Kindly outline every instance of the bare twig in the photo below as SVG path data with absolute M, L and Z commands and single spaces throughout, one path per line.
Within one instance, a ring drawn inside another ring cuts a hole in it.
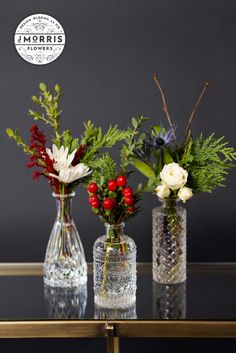
M 206 82 L 204 85 L 204 86 L 199 97 L 193 110 L 191 114 L 186 128 L 185 135 L 185 142 L 188 137 L 191 127 L 192 123 L 196 113 L 196 111 L 199 105 L 201 100 L 202 100 L 203 96 L 205 93 L 205 92 L 209 85 L 209 82 Z
M 170 116 L 167 105 L 164 93 L 162 88 L 159 82 L 157 75 L 154 72 L 153 78 L 155 82 L 157 87 L 160 92 L 163 104 L 163 110 L 165 113 L 169 124 L 171 128 L 174 140 L 176 143 L 176 137 L 175 132 Z

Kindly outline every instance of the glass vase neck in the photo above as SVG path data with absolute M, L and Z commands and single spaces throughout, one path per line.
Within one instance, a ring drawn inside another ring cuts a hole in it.
M 173 207 L 177 206 L 180 200 L 179 198 L 174 198 L 160 199 L 159 197 L 159 202 L 163 205 L 161 206 L 165 208 L 169 206 L 175 206 Z
M 72 219 L 71 217 L 72 203 L 72 199 L 75 195 L 75 193 L 73 192 L 69 194 L 58 194 L 54 193 L 52 194 L 56 201 L 57 215 L 57 220 L 61 221 L 59 222 L 70 223 Z
M 115 224 L 116 225 L 105 223 L 106 233 L 107 238 L 110 239 L 120 239 L 120 237 L 124 235 L 124 231 L 125 223 Z
M 58 194 L 53 192 L 52 195 L 55 199 L 61 199 L 59 200 L 64 199 L 70 199 L 74 197 L 75 196 L 75 192 L 73 192 L 66 194 Z

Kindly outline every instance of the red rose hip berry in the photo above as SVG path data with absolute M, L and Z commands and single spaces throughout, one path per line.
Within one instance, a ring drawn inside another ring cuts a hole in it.
M 108 186 L 107 186 L 109 191 L 115 191 L 117 188 L 118 187 L 117 182 L 116 180 L 109 180 L 108 182 Z
M 134 198 L 130 196 L 126 196 L 128 197 L 125 197 L 125 204 L 129 206 L 132 206 L 134 202 Z
M 88 185 L 88 191 L 91 193 L 96 194 L 98 190 L 98 187 L 96 183 L 92 182 Z
M 93 195 L 89 197 L 89 202 L 91 206 L 93 202 L 99 202 L 98 196 L 97 195 Z
M 121 187 L 124 187 L 127 183 L 127 178 L 126 177 L 121 175 L 122 176 L 118 176 L 117 179 L 117 185 Z
M 95 209 L 99 208 L 99 200 L 94 200 L 96 201 L 93 201 L 90 203 L 92 208 L 97 208 Z
M 125 187 L 122 192 L 122 194 L 124 197 L 128 197 L 133 196 L 133 191 L 131 187 Z
M 115 208 L 116 204 L 115 200 L 112 198 L 106 198 L 105 200 L 104 198 L 103 204 L 103 208 L 106 210 L 113 210 L 111 209 Z
M 135 207 L 133 206 L 131 207 L 129 207 L 128 210 L 129 213 L 133 213 L 135 211 Z

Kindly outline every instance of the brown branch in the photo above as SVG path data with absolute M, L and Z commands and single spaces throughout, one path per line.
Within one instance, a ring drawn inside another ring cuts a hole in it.
M 207 82 L 205 83 L 200 95 L 194 108 L 191 114 L 186 128 L 185 135 L 185 141 L 188 137 L 188 135 L 190 131 L 192 123 L 196 113 L 196 111 L 202 99 L 204 94 L 205 94 L 205 92 L 209 85 L 209 82 Z
M 170 116 L 167 105 L 164 93 L 162 88 L 159 82 L 157 75 L 154 72 L 153 78 L 155 82 L 157 87 L 160 92 L 163 104 L 163 111 L 165 112 L 167 119 L 172 131 L 173 137 L 176 143 L 176 137 L 175 132 Z

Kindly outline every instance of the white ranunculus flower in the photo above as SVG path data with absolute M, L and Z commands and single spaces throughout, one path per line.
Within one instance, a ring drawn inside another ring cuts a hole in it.
M 68 147 L 61 146 L 60 149 L 54 144 L 52 146 L 52 150 L 49 148 L 46 149 L 46 151 L 51 160 L 55 161 L 54 162 L 53 166 L 56 171 L 59 172 L 60 172 L 69 168 L 74 158 L 76 153 L 76 149 L 70 154 L 68 154 L 69 150 L 68 151 Z
M 180 167 L 178 163 L 171 163 L 165 165 L 160 173 L 161 180 L 165 183 L 166 183 L 169 188 L 173 190 L 177 190 L 185 185 L 187 181 L 188 176 L 188 172 L 184 169 Z
M 184 186 L 185 187 L 180 188 L 177 195 L 181 201 L 182 200 L 184 202 L 185 202 L 190 199 L 193 195 L 192 189 Z
M 162 199 L 168 198 L 170 194 L 170 190 L 166 183 L 161 183 L 163 184 L 158 185 L 155 190 L 158 197 Z
M 92 172 L 89 168 L 89 167 L 84 164 L 85 163 L 80 163 L 75 166 L 71 166 L 70 168 L 64 169 L 59 172 L 59 175 L 54 175 L 56 174 L 49 173 L 49 176 L 57 179 L 61 182 L 65 183 L 66 184 L 72 183 L 73 181 L 77 180 L 86 176 Z

